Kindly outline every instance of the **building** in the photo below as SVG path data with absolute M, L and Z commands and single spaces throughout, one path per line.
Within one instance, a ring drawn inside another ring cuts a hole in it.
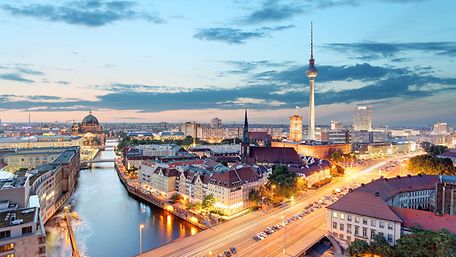
M 250 143 L 252 145 L 254 145 L 262 147 L 270 147 L 271 145 L 272 139 L 271 135 L 267 132 L 248 132 Z
M 456 215 L 456 176 L 440 176 L 439 179 L 440 181 L 436 184 L 434 193 L 431 197 L 431 210 L 436 213 L 443 214 Z
M 0 138 L 0 149 L 11 149 L 34 148 L 38 148 L 61 147 L 74 147 L 74 146 L 78 147 L 82 145 L 82 138 L 78 136 L 70 136 L 56 135 L 54 136 L 39 136 L 17 137 L 6 137 Z
M 0 200 L 1 206 L 0 210 L 11 209 L 24 208 L 28 206 L 30 193 L 29 178 L 25 176 L 17 177 L 17 176 L 12 178 L 2 179 L 0 181 Z
M 320 139 L 321 137 L 321 141 L 328 142 L 334 144 L 349 144 L 350 142 L 350 133 L 348 130 L 342 131 L 344 130 L 333 130 L 329 131 L 322 131 L 321 134 Z
M 89 111 L 89 115 L 85 116 L 81 123 L 74 123 L 72 126 L 72 132 L 71 132 L 73 136 L 81 136 L 83 139 L 83 146 L 90 147 L 100 148 L 104 148 L 105 142 L 105 135 L 102 127 L 99 123 L 98 119 L 93 115 L 91 111 Z
M 77 176 L 80 169 L 80 148 L 69 148 L 64 150 L 61 154 L 50 163 L 48 164 L 41 165 L 32 170 L 27 172 L 26 176 L 30 176 L 30 198 L 37 196 L 39 204 L 40 215 L 43 223 L 46 223 L 64 204 L 71 196 L 74 190 Z
M 433 134 L 438 135 L 447 135 L 448 131 L 448 124 L 446 123 L 440 122 L 433 124 Z
M 290 116 L 290 126 L 289 131 L 290 129 L 289 140 L 291 141 L 298 142 L 302 140 L 302 121 L 303 117 L 298 115 L 297 113 L 292 116 Z
M 28 208 L 19 208 L 19 209 L 0 211 L 0 218 L 1 221 L 0 226 L 0 250 L 1 256 L 8 257 L 20 256 L 23 257 L 46 257 L 46 245 L 44 225 L 41 221 L 38 209 L 37 207 L 30 207 Z
M 59 147 L 54 147 L 46 148 L 34 148 L 16 149 L 3 155 L 3 162 L 7 165 L 4 169 L 11 172 L 14 172 L 20 169 L 32 169 L 40 165 L 49 163 L 62 153 L 65 148 Z
M 338 121 L 331 121 L 331 125 L 330 126 L 332 131 L 338 131 L 343 130 L 343 126 L 342 122 Z
M 309 66 L 306 72 L 306 74 L 309 79 L 310 86 L 309 99 L 309 121 L 308 125 L 309 131 L 309 140 L 315 140 L 315 112 L 314 91 L 314 81 L 318 74 L 317 70 L 315 67 L 315 61 L 313 57 L 313 28 L 311 23 L 311 56 L 309 60 Z
M 180 131 L 163 131 L 158 133 L 158 139 L 163 141 L 168 140 L 182 140 L 186 137 L 184 133 Z
M 249 147 L 249 153 L 246 157 L 246 163 L 253 165 L 263 165 L 267 166 L 282 165 L 296 165 L 300 166 L 303 165 L 303 160 L 295 150 L 294 148 L 288 147 Z
M 376 234 L 382 235 L 392 246 L 404 234 L 410 233 L 412 228 L 419 225 L 424 229 L 435 231 L 446 229 L 453 233 L 456 233 L 456 216 L 448 215 L 435 215 L 434 213 L 425 211 L 419 209 L 429 207 L 430 196 L 434 190 L 435 185 L 439 180 L 437 176 L 426 176 L 414 176 L 398 177 L 390 179 L 382 178 L 353 190 L 348 193 L 337 201 L 327 207 L 327 217 L 326 226 L 328 231 L 339 243 L 342 247 L 347 248 L 351 242 L 357 239 L 363 240 L 368 242 L 372 241 Z
M 354 191 L 348 193 L 337 201 L 327 207 L 327 211 L 326 226 L 329 234 L 333 236 L 343 248 L 347 248 L 354 240 L 358 239 L 371 242 L 376 234 L 382 235 L 392 245 L 401 237 L 401 224 L 403 221 L 385 202 L 374 193 L 368 192 Z
M 306 164 L 299 166 L 292 166 L 288 167 L 289 170 L 296 173 L 298 177 L 303 178 L 306 182 L 309 188 L 319 182 L 332 177 L 331 174 L 331 165 L 329 161 L 309 157 L 305 159 Z
M 221 119 L 216 117 L 216 118 L 211 119 L 210 122 L 210 127 L 213 128 L 221 128 L 222 126 L 222 121 Z
M 294 148 L 297 153 L 302 156 L 311 156 L 320 159 L 327 159 L 330 153 L 334 151 L 341 151 L 346 154 L 351 152 L 351 144 L 333 144 L 326 142 L 312 141 L 314 142 L 277 142 L 273 141 L 271 145 L 274 147 L 289 147 Z
M 355 131 L 370 131 L 372 128 L 372 114 L 371 107 L 367 106 L 356 106 L 354 110 L 354 120 L 353 127 Z
M 250 141 L 248 128 L 248 124 L 247 109 L 245 109 L 244 121 L 243 132 L 242 140 L 241 145 L 241 154 L 240 154 L 242 163 L 246 163 L 247 161 L 247 159 L 250 154 Z

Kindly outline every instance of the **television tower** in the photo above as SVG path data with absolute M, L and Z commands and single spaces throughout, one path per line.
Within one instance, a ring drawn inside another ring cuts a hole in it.
M 311 22 L 311 56 L 309 60 L 309 66 L 307 70 L 306 74 L 309 79 L 310 85 L 309 106 L 309 122 L 308 126 L 309 134 L 309 140 L 315 140 L 315 113 L 314 92 L 314 80 L 315 78 L 318 74 L 317 70 L 314 65 L 315 61 L 313 57 L 313 25 Z

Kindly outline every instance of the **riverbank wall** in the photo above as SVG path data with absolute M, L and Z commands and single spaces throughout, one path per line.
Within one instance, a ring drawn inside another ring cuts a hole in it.
M 122 172 L 117 162 L 118 161 L 114 162 L 115 169 L 119 179 L 130 195 L 139 200 L 153 205 L 158 207 L 174 215 L 175 216 L 180 218 L 202 229 L 206 229 L 208 227 L 203 224 L 199 222 L 203 220 L 203 217 L 196 215 L 185 210 L 180 209 L 175 207 L 171 205 L 166 204 L 165 201 L 154 196 L 149 193 L 147 193 L 136 187 L 129 184 L 126 177 Z M 173 207 L 171 208 L 167 206 Z

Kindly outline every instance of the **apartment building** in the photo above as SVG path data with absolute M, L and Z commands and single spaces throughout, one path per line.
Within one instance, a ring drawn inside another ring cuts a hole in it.
M 19 256 L 22 257 L 46 257 L 45 234 L 44 226 L 40 219 L 39 212 L 37 207 L 33 207 L 31 208 L 23 208 L 12 210 L 0 211 L 0 256 L 9 257 Z

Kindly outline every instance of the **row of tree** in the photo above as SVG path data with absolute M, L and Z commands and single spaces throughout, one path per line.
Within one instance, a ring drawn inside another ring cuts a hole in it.
M 445 152 L 448 148 L 447 146 L 437 145 L 435 145 L 429 142 L 424 142 L 420 143 L 421 148 L 428 154 L 434 156 L 439 155 Z
M 348 251 L 350 256 L 358 257 L 375 255 L 383 257 L 452 257 L 456 257 L 456 235 L 446 230 L 435 232 L 418 228 L 412 228 L 412 234 L 404 235 L 397 241 L 395 246 L 390 246 L 384 237 L 377 234 L 374 239 L 370 244 L 362 240 L 356 240 L 349 246 Z
M 439 158 L 432 155 L 426 154 L 424 155 L 415 156 L 409 159 L 408 166 L 408 170 L 414 173 L 420 174 L 435 175 L 456 175 L 456 169 L 453 164 L 452 160 L 448 158 Z

